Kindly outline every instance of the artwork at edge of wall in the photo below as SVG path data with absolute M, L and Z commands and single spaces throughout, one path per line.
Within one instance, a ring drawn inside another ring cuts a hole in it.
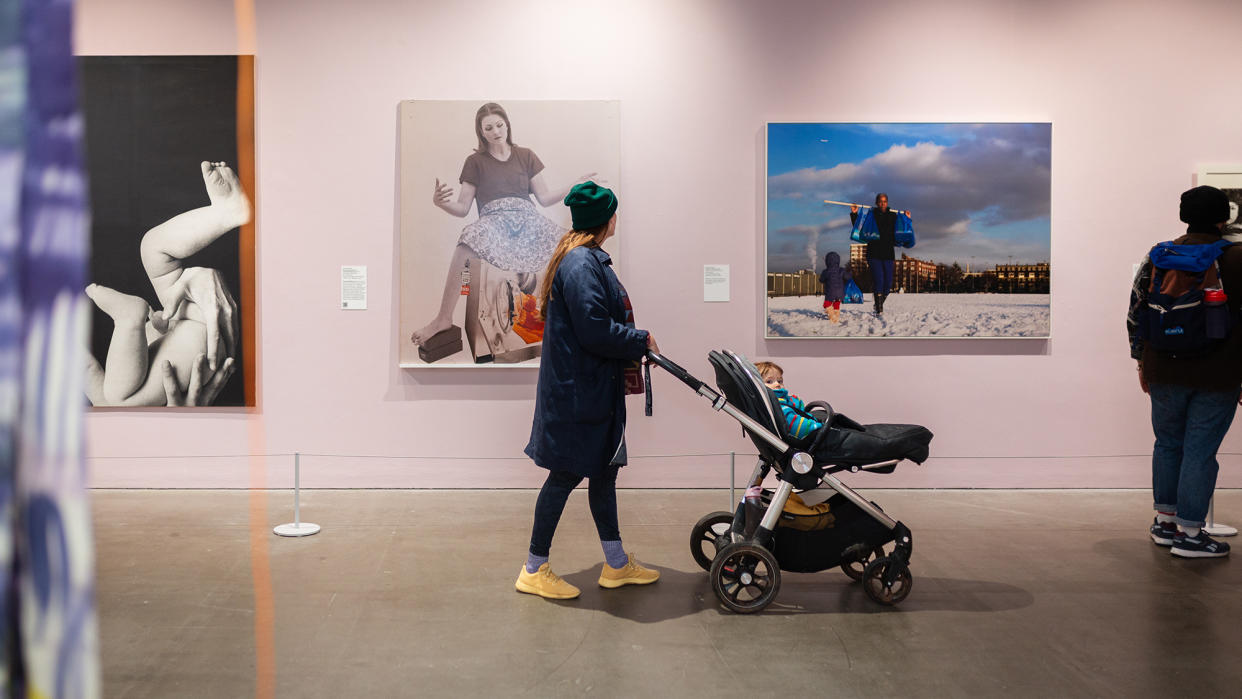
M 400 367 L 537 367 L 543 326 L 537 312 L 537 295 L 542 273 L 557 243 L 570 226 L 570 211 L 561 202 L 571 186 L 588 178 L 617 190 L 619 179 L 619 103 L 615 101 L 411 100 L 399 103 L 400 175 L 400 315 L 397 335 Z M 604 246 L 619 267 L 616 242 L 611 240 Z M 618 197 L 624 209 L 624 194 L 618 190 Z
M 763 320 L 766 339 L 845 338 L 1046 338 L 1050 337 L 1051 123 L 768 123 L 766 131 L 766 288 Z M 891 208 L 883 214 L 876 201 L 886 193 Z M 825 304 L 824 281 L 828 283 L 832 300 Z M 829 256 L 836 265 L 824 278 Z
M 87 399 L 97 407 L 153 407 L 252 406 L 256 404 L 255 368 L 254 89 L 253 56 L 214 55 L 210 56 L 83 56 L 78 58 L 92 213 L 88 296 L 93 300 L 91 344 L 92 363 L 87 372 Z M 218 337 L 216 367 L 193 371 L 197 356 L 207 356 L 207 337 Z M 216 332 L 208 332 L 211 301 L 234 312 L 217 314 Z M 166 389 L 162 368 L 167 359 L 176 383 Z M 168 323 L 162 322 L 163 310 L 176 309 Z
M 1242 205 L 1242 163 L 1231 165 L 1217 165 L 1200 167 L 1197 172 L 1196 184 L 1213 186 L 1223 190 L 1230 202 L 1230 217 L 1226 224 L 1224 235 L 1226 239 L 1236 243 L 1242 243 L 1242 220 L 1239 220 L 1239 209 Z

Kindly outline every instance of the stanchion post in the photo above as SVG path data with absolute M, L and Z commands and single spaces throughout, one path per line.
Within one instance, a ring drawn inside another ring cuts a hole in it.
M 1211 536 L 1226 537 L 1234 536 L 1238 534 L 1238 529 L 1230 525 L 1220 524 L 1216 523 L 1214 519 L 1214 497 L 1209 500 L 1209 505 L 1204 531 Z
M 295 472 L 294 495 L 295 516 L 294 521 L 295 528 L 300 526 L 300 453 L 294 452 L 294 459 Z
M 732 510 L 736 505 L 735 487 L 736 481 L 735 475 L 736 457 L 736 453 L 732 451 L 730 453 L 730 505 L 729 510 Z
M 300 453 L 294 452 L 294 502 L 295 518 L 293 523 L 279 525 L 274 528 L 274 533 L 281 536 L 292 537 L 299 537 L 312 535 L 320 532 L 320 525 L 311 523 L 301 523 L 300 518 Z

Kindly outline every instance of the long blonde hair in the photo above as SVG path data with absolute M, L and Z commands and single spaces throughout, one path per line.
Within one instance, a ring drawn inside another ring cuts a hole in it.
M 542 279 L 538 293 L 540 318 L 546 319 L 547 308 L 555 275 L 565 255 L 577 247 L 598 247 L 608 228 L 608 222 L 600 226 L 584 230 L 570 230 L 564 234 L 550 258 Z

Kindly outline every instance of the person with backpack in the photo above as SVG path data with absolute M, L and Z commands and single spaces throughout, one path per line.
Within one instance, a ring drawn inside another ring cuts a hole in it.
M 1155 440 L 1152 461 L 1155 519 L 1149 530 L 1155 544 L 1170 547 L 1172 554 L 1187 558 L 1217 558 L 1229 555 L 1229 544 L 1213 540 L 1203 530 L 1219 467 L 1216 453 L 1235 415 L 1242 386 L 1242 282 L 1242 248 L 1221 239 L 1230 211 L 1229 202 L 1222 190 L 1201 185 L 1181 194 L 1179 218 L 1188 225 L 1186 235 L 1154 247 L 1142 264 L 1132 287 L 1127 323 L 1132 358 L 1136 360 L 1140 387 L 1150 396 Z
M 840 305 L 845 298 L 846 288 L 846 282 L 852 279 L 852 272 L 846 267 L 840 266 L 840 255 L 836 252 L 828 252 L 825 257 L 825 268 L 820 275 L 820 279 L 824 292 L 824 298 L 823 307 L 831 323 L 835 324 L 840 321 Z

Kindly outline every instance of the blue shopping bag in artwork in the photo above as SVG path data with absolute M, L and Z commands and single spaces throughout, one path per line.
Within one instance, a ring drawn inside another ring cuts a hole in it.
M 861 304 L 863 301 L 863 295 L 860 288 L 853 279 L 848 279 L 845 285 L 843 303 L 857 303 Z
M 895 227 L 895 245 L 905 248 L 913 248 L 916 242 L 911 219 L 907 214 L 898 212 Z
M 856 218 L 850 237 L 853 242 L 863 243 L 878 240 L 880 236 L 871 208 L 866 208 Z

